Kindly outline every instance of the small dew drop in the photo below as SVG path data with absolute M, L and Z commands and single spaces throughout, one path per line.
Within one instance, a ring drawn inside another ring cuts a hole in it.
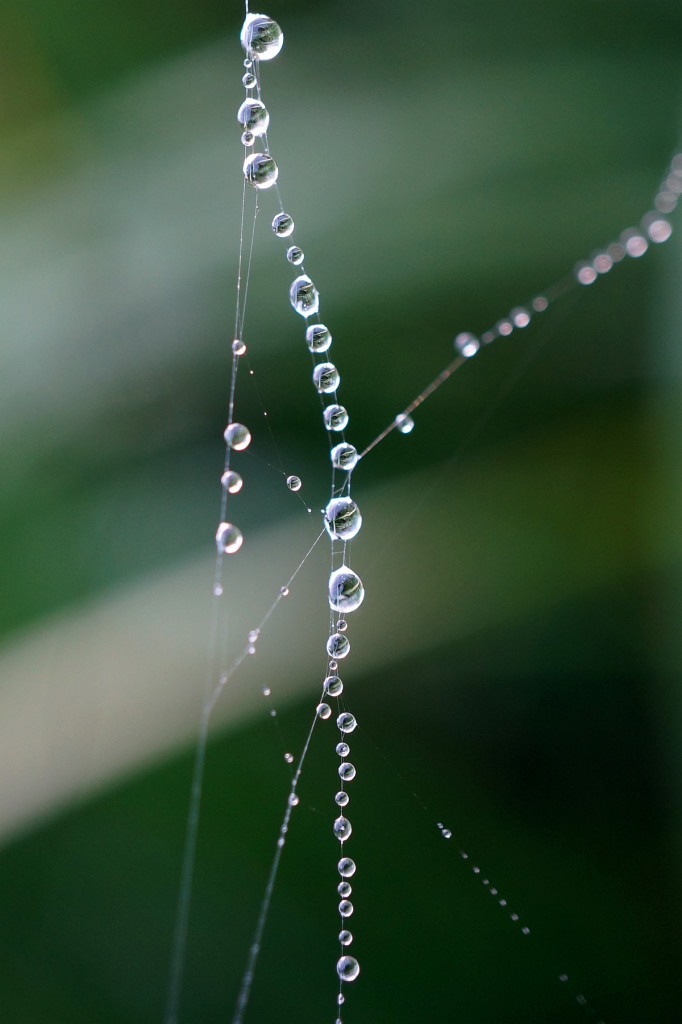
M 324 683 L 324 690 L 332 697 L 338 697 L 343 691 L 343 683 L 339 676 L 335 675 L 330 675 L 325 678 Z
M 442 834 L 444 838 L 449 839 L 452 837 L 452 833 L 450 829 L 446 828 L 442 828 Z
M 333 826 L 334 835 L 343 843 L 349 838 L 352 832 L 352 826 L 350 821 L 343 816 L 340 816 L 335 819 Z
M 272 230 L 277 237 L 288 237 L 293 233 L 294 227 L 294 222 L 291 216 L 284 212 L 281 212 L 274 217 L 272 223 Z
M 347 622 L 343 619 L 338 619 L 336 626 L 337 631 L 341 632 L 345 632 L 347 628 Z
M 285 597 L 289 595 L 289 588 L 283 585 L 280 589 L 280 593 L 282 597 Z
M 338 910 L 340 915 L 345 918 L 352 916 L 354 910 L 354 906 L 350 900 L 341 900 L 338 905 Z
M 292 282 L 290 289 L 290 301 L 292 306 L 297 313 L 306 318 L 317 313 L 319 309 L 319 293 L 312 281 L 307 275 L 301 275 Z
M 648 243 L 645 237 L 637 231 L 631 229 L 622 234 L 620 240 L 625 246 L 627 255 L 633 258 L 638 258 L 645 254 L 648 248 Z
M 508 320 L 500 320 L 496 325 L 496 330 L 499 336 L 506 337 L 510 335 L 513 331 L 514 327 L 512 323 Z
M 237 119 L 245 131 L 250 133 L 253 136 L 262 136 L 267 131 L 269 124 L 269 114 L 265 106 L 260 100 L 253 98 L 248 98 L 241 104 L 237 113 Z
M 221 584 L 220 585 L 219 583 L 214 585 L 213 592 L 214 596 L 218 597 L 223 595 L 223 588 Z
M 285 845 L 285 838 L 282 836 L 280 836 L 277 841 L 277 845 L 280 849 L 281 848 Z
M 271 695 L 272 691 L 270 687 L 268 686 L 263 686 L 262 688 L 262 692 L 263 696 L 268 697 Z M 286 754 L 285 757 L 287 756 Z
M 362 516 L 356 503 L 349 497 L 333 498 L 326 507 L 324 515 L 324 525 L 331 539 L 349 540 L 357 535 L 362 525 Z
M 359 457 L 356 449 L 353 445 L 343 442 L 332 448 L 330 455 L 332 466 L 335 468 L 347 471 L 351 470 L 356 466 Z
M 323 412 L 323 420 L 325 428 L 329 431 L 340 431 L 344 430 L 348 423 L 349 418 L 346 408 L 339 404 L 333 404 L 326 407 Z
M 329 656 L 334 658 L 341 659 L 345 658 L 348 654 L 350 650 L 350 643 L 348 639 L 345 635 L 338 633 L 334 633 L 327 639 L 326 649 Z
M 336 754 L 342 757 L 347 757 L 350 751 L 348 743 L 341 741 L 336 746 Z
M 273 158 L 268 153 L 255 153 L 246 158 L 243 165 L 243 173 L 248 183 L 260 190 L 272 187 L 278 179 L 278 168 Z
M 510 316 L 515 327 L 522 329 L 529 325 L 531 317 L 527 310 L 522 307 L 517 307 L 511 311 Z
M 282 48 L 284 36 L 280 27 L 274 20 L 263 14 L 249 13 L 246 17 L 240 33 L 240 42 L 249 57 L 264 60 L 270 60 L 277 56 Z
M 349 882 L 343 881 L 338 884 L 337 889 L 338 894 L 342 897 L 345 898 L 349 897 L 352 893 L 352 887 Z
M 352 877 L 356 871 L 356 864 L 350 857 L 342 857 L 337 864 L 338 873 L 345 878 Z
M 242 83 L 246 89 L 251 89 L 255 87 L 257 83 L 256 77 L 252 73 L 248 72 L 243 75 L 242 79 Z
M 217 530 L 215 539 L 217 548 L 220 553 L 232 554 L 236 552 L 241 548 L 243 541 L 243 536 L 241 531 L 237 526 L 225 522 L 220 524 Z
M 586 997 L 582 994 L 578 994 L 577 996 L 576 994 L 576 1002 L 578 1002 L 578 1004 L 583 1006 L 587 1005 L 587 1001 Z
M 339 765 L 338 772 L 340 778 L 345 782 L 352 781 L 356 776 L 356 768 L 352 763 L 344 761 Z
M 414 428 L 414 420 L 408 414 L 402 413 L 395 416 L 395 425 L 399 432 L 403 434 L 410 434 Z
M 481 342 L 486 345 L 494 341 L 497 336 L 494 330 L 487 330 L 481 337 Z
M 247 649 L 249 655 L 254 655 L 256 652 L 256 648 L 255 644 L 250 644 Z
M 241 141 L 244 146 L 247 147 L 253 146 L 255 142 L 255 137 L 253 133 L 249 131 L 244 131 L 241 136 Z
M 288 802 L 291 807 L 299 806 L 300 799 L 296 793 L 289 794 Z
M 294 760 L 294 755 L 289 752 L 288 752 L 284 754 L 284 759 L 287 764 L 292 764 Z
M 301 489 L 301 479 L 297 476 L 291 475 L 287 477 L 286 482 L 287 486 L 290 490 L 295 492 Z
M 568 981 L 568 977 L 566 974 L 562 974 L 560 975 L 559 976 L 559 980 L 564 983 Z
M 613 265 L 613 261 L 607 253 L 599 253 L 594 259 L 592 264 L 595 270 L 599 274 L 604 274 L 610 271 Z
M 647 231 L 650 239 L 654 242 L 659 244 L 664 242 L 672 235 L 672 226 L 667 220 L 660 218 L 653 221 L 648 227 Z
M 348 956 L 342 956 L 337 962 L 337 974 L 342 982 L 350 982 L 355 980 L 358 976 L 360 972 L 360 967 L 358 962 L 354 957 Z
M 316 713 L 318 717 L 324 720 L 329 719 L 332 713 L 331 707 L 325 703 L 320 703 L 316 709 Z
M 530 928 L 526 926 L 525 926 L 521 929 L 522 931 L 522 933 L 526 935 L 530 934 Z
M 346 734 L 354 731 L 357 725 L 357 721 L 352 713 L 344 712 L 337 717 L 337 727 L 342 733 Z
M 480 342 L 476 336 L 469 332 L 461 332 L 455 338 L 453 344 L 460 354 L 466 358 L 470 358 L 478 352 L 480 347 Z
M 349 801 L 349 795 L 344 791 L 338 791 L 335 795 L 335 801 L 338 806 L 342 807 L 347 805 Z
M 355 610 L 362 604 L 365 594 L 363 585 L 358 575 L 353 572 L 343 564 L 339 569 L 330 574 L 328 587 L 330 608 L 335 611 L 347 613 Z M 337 623 L 337 630 L 341 629 L 340 623 Z
M 345 997 L 342 993 L 338 993 L 337 996 L 337 1005 L 341 1006 L 342 1005 L 343 1005 L 345 1001 Z M 339 1020 L 338 1024 L 343 1024 Z
M 241 451 L 247 448 L 251 441 L 251 434 L 248 428 L 244 425 L 237 422 L 233 422 L 227 426 L 224 432 L 224 438 L 228 447 L 234 450 Z
M 310 351 L 314 353 L 326 352 L 332 344 L 332 336 L 328 328 L 323 324 L 316 324 L 307 327 L 305 336 L 307 345 Z
M 533 299 L 532 306 L 535 312 L 543 312 L 547 309 L 549 304 L 547 299 L 543 296 L 538 296 Z
M 270 716 L 274 718 L 277 714 L 276 710 L 274 708 L 270 710 Z
M 592 265 L 585 263 L 576 265 L 574 272 L 579 283 L 583 285 L 591 285 L 597 278 L 597 272 Z
M 352 933 L 348 929 L 343 929 L 339 934 L 338 938 L 341 945 L 346 946 L 350 945 L 352 943 L 353 939 Z
M 476 866 L 475 865 L 472 869 L 473 873 L 478 874 L 480 873 L 480 867 Z
M 506 899 L 502 898 L 498 901 L 500 906 L 504 907 L 508 904 L 507 903 Z
M 250 630 L 248 634 L 248 638 L 251 643 L 255 643 L 260 635 L 260 628 L 255 628 Z
M 330 394 L 336 391 L 340 383 L 340 375 L 338 370 L 335 365 L 329 362 L 325 362 L 315 365 L 312 376 L 314 386 L 319 394 Z
M 242 356 L 246 351 L 246 346 L 242 339 L 237 338 L 233 340 L 232 345 L 232 350 L 234 354 L 238 356 Z
M 613 262 L 613 263 L 617 263 L 623 260 L 626 255 L 626 250 L 623 244 L 619 242 L 614 242 L 608 246 L 607 251 Z
M 329 664 L 328 665 L 328 669 L 330 673 L 334 673 L 336 672 L 338 668 L 338 664 L 336 660 L 330 660 Z
M 515 922 L 518 922 L 519 918 L 518 914 L 514 913 L 510 913 L 510 919 Z
M 289 247 L 286 252 L 286 257 L 289 262 L 294 265 L 301 265 L 304 260 L 304 251 L 299 247 L 294 245 Z

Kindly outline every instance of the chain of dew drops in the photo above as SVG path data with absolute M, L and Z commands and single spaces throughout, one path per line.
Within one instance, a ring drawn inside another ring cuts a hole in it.
M 332 544 L 332 568 L 329 579 L 330 633 L 327 640 L 328 670 L 311 729 L 295 770 L 275 854 L 232 1024 L 242 1024 L 279 861 L 293 808 L 298 805 L 297 785 L 316 721 L 329 719 L 333 712 L 327 700 L 343 694 L 343 683 L 338 674 L 338 662 L 350 653 L 345 615 L 359 608 L 364 598 L 364 587 L 358 575 L 346 563 L 346 545 L 359 531 L 363 522 L 359 509 L 350 496 L 351 474 L 358 462 L 395 429 L 407 435 L 415 425 L 411 414 L 464 363 L 491 342 L 528 326 L 533 318 L 576 287 L 590 285 L 627 257 L 641 258 L 651 243 L 664 243 L 673 231 L 665 215 L 673 212 L 682 193 L 682 154 L 675 154 L 651 210 L 642 219 L 638 227 L 624 230 L 618 239 L 574 266 L 573 271 L 524 306 L 518 306 L 479 336 L 463 331 L 453 339 L 457 356 L 360 452 L 344 438 L 350 416 L 338 401 L 339 371 L 327 356 L 333 337 L 325 323 L 308 323 L 319 314 L 320 294 L 304 268 L 304 251 L 293 243 L 294 222 L 279 203 L 279 212 L 271 222 L 275 237 L 290 240 L 285 258 L 301 271 L 289 287 L 290 304 L 306 320 L 305 341 L 313 359 L 312 382 L 322 401 L 323 424 L 329 434 L 332 471 L 331 496 L 324 513 L 324 525 Z M 280 52 L 284 36 L 278 24 L 266 15 L 247 12 L 239 40 L 246 53 L 242 82 L 247 94 L 237 113 L 245 155 L 243 166 L 244 182 L 259 191 L 274 187 L 279 200 L 278 166 L 269 151 L 267 136 L 270 116 L 261 98 L 260 61 L 273 59 Z M 342 1024 L 340 1007 L 345 1003 L 344 984 L 356 980 L 361 970 L 357 959 L 345 951 L 354 942 L 346 921 L 353 913 L 351 877 L 356 873 L 356 863 L 343 852 L 353 830 L 345 809 L 350 801 L 346 786 L 357 775 L 354 765 L 347 759 L 351 749 L 346 738 L 357 726 L 355 716 L 338 708 L 337 724 L 341 737 L 337 744 L 339 787 L 334 799 L 339 812 L 333 823 L 333 833 L 340 845 L 338 896 L 340 954 L 335 967 L 339 981 L 336 1024 Z M 226 454 L 222 478 L 221 520 L 216 533 L 217 556 L 214 595 L 222 596 L 222 558 L 241 549 L 244 537 L 239 527 L 226 520 L 228 497 L 237 494 L 244 484 L 241 475 L 231 468 L 231 453 L 244 451 L 252 441 L 249 427 L 233 420 L 234 399 L 239 358 L 247 352 L 243 334 L 246 288 L 241 292 L 244 222 L 243 206 L 233 357 L 228 422 L 225 432 Z M 246 655 L 255 653 L 260 627 L 249 632 L 248 646 L 227 675 L 223 675 L 204 711 L 207 719 L 224 684 Z M 335 541 L 342 541 L 343 563 L 334 570 Z M 301 488 L 301 479 L 290 474 L 286 484 L 293 492 Z M 260 625 L 265 623 L 296 574 L 297 569 Z M 335 487 L 335 471 L 346 473 L 342 486 Z M 447 840 L 452 834 L 440 822 L 438 828 Z M 576 1002 L 585 1007 L 585 997 L 579 994 Z M 176 1020 L 177 1004 L 167 1020 Z M 286 761 L 291 765 L 295 758 L 287 752 Z M 499 905 L 506 908 L 507 901 L 500 897 Z

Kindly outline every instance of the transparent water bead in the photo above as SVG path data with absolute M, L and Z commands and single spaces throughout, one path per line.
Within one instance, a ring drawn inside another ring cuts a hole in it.
M 340 931 L 338 938 L 341 945 L 346 946 L 350 945 L 352 943 L 353 939 L 352 933 L 348 929 L 344 929 Z
M 330 657 L 341 659 L 345 658 L 348 654 L 350 650 L 350 643 L 347 637 L 340 633 L 334 633 L 327 639 L 326 650 Z
M 232 470 L 228 470 L 223 473 L 221 477 L 221 485 L 229 494 L 234 494 L 240 491 L 243 485 L 243 480 L 240 474 Z
M 268 112 L 261 100 L 254 98 L 247 98 L 240 106 L 237 113 L 237 120 L 244 130 L 251 132 L 255 136 L 262 136 L 268 129 L 270 117 Z
M 334 822 L 333 827 L 334 834 L 341 842 L 345 842 L 350 836 L 352 832 L 352 826 L 350 821 L 343 816 L 339 816 Z
M 222 553 L 231 554 L 237 552 L 241 547 L 243 543 L 243 536 L 241 531 L 237 526 L 223 521 L 218 527 L 215 538 L 218 551 Z
M 301 275 L 292 282 L 290 289 L 290 302 L 295 311 L 305 318 L 317 313 L 319 310 L 319 293 L 312 281 L 307 275 Z
M 351 781 L 356 777 L 356 768 L 351 762 L 343 762 L 339 765 L 338 772 L 339 776 L 344 782 Z
M 328 704 L 324 703 L 320 703 L 316 709 L 316 713 L 318 717 L 324 720 L 329 719 L 332 713 L 332 709 Z
M 341 790 L 336 793 L 334 798 L 337 805 L 342 807 L 347 805 L 349 801 L 349 796 L 347 792 Z
M 251 434 L 248 428 L 244 425 L 237 422 L 233 422 L 227 426 L 224 432 L 224 438 L 228 447 L 234 450 L 241 451 L 247 448 L 251 441 Z
M 246 72 L 242 78 L 242 83 L 246 89 L 251 89 L 256 86 L 257 82 L 255 75 L 250 72 Z
M 280 27 L 274 20 L 263 14 L 250 13 L 247 14 L 240 33 L 240 41 L 243 48 L 250 57 L 262 60 L 270 60 L 277 56 L 282 48 L 284 36 Z
M 292 764 L 294 760 L 294 756 L 290 753 L 288 752 L 284 754 L 284 758 L 287 764 Z
M 332 335 L 328 328 L 323 324 L 316 324 L 309 326 L 306 330 L 306 342 L 308 347 L 311 352 L 316 353 L 326 352 L 332 344 Z
M 301 479 L 297 476 L 291 475 L 287 477 L 286 482 L 289 489 L 294 492 L 300 490 L 301 486 Z
M 460 354 L 466 358 L 470 358 L 477 353 L 480 347 L 480 342 L 476 336 L 469 332 L 461 332 L 454 338 L 454 347 L 458 350 Z
M 363 585 L 358 575 L 343 564 L 339 569 L 331 573 L 329 580 L 329 604 L 332 609 L 345 614 L 354 611 L 362 604 L 365 594 Z M 337 630 L 341 628 L 337 622 Z
M 323 419 L 325 427 L 328 431 L 343 431 L 347 425 L 349 417 L 346 408 L 338 404 L 332 404 L 324 409 L 323 414 Z
M 340 915 L 345 918 L 352 916 L 354 910 L 354 906 L 350 900 L 344 899 L 339 902 L 338 906 L 338 910 Z
M 312 377 L 314 385 L 319 394 L 326 394 L 335 392 L 340 383 L 340 375 L 338 370 L 335 365 L 329 362 L 324 362 L 315 366 L 313 372 Z
M 362 525 L 362 516 L 356 503 L 348 497 L 333 498 L 326 507 L 324 515 L 324 524 L 329 536 L 333 539 L 349 540 L 356 536 Z
M 286 257 L 288 261 L 294 265 L 299 265 L 303 263 L 304 259 L 304 251 L 298 246 L 289 246 L 286 252 Z
M 337 631 L 341 632 L 345 632 L 347 629 L 347 622 L 342 618 L 337 621 L 336 626 Z
M 337 754 L 342 757 L 347 757 L 350 751 L 349 743 L 342 741 L 337 744 L 335 749 Z
M 243 173 L 248 183 L 259 189 L 266 189 L 272 187 L 275 183 L 278 177 L 278 168 L 273 158 L 268 153 L 254 153 L 246 158 L 243 165 Z
M 291 807 L 298 806 L 300 800 L 297 794 L 293 793 L 289 795 L 288 802 Z
M 338 894 L 344 898 L 348 898 L 352 893 L 352 887 L 349 882 L 345 881 L 341 881 L 337 886 L 337 890 Z
M 242 339 L 237 338 L 233 340 L 232 345 L 232 350 L 235 355 L 240 356 L 244 355 L 246 351 L 246 346 Z
M 356 865 L 352 858 L 346 857 L 342 857 L 337 864 L 338 873 L 345 878 L 352 877 L 356 871 Z
M 284 212 L 281 212 L 275 216 L 272 222 L 272 229 L 275 235 L 279 237 L 288 237 L 293 233 L 294 227 L 294 222 L 291 216 Z
M 354 731 L 357 725 L 357 722 L 354 716 L 348 712 L 344 712 L 337 717 L 337 727 L 342 733 L 346 734 Z
M 241 141 L 244 146 L 247 147 L 253 146 L 255 142 L 255 136 L 253 132 L 249 131 L 244 131 L 241 136 Z
M 409 434 L 414 428 L 414 420 L 408 414 L 402 413 L 395 417 L 395 424 L 398 430 L 403 434 Z
M 360 967 L 358 962 L 354 957 L 348 956 L 342 956 L 337 962 L 337 973 L 341 981 L 346 982 L 354 981 L 358 976 L 360 972 Z
M 339 676 L 335 675 L 330 675 L 325 678 L 324 683 L 324 688 L 326 693 L 333 697 L 339 696 L 343 691 L 343 683 Z
M 357 450 L 354 446 L 346 442 L 342 442 L 331 449 L 330 456 L 332 466 L 341 470 L 350 471 L 356 466 L 359 458 Z

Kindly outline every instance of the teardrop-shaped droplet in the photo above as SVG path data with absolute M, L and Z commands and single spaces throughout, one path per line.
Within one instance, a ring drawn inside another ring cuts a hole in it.
M 265 60 L 272 59 L 278 55 L 283 45 L 283 32 L 277 23 L 266 15 L 254 13 L 247 14 L 240 33 L 240 41 L 243 48 L 250 57 Z
M 275 216 L 272 222 L 272 229 L 275 235 L 279 237 L 288 237 L 293 233 L 294 227 L 294 222 L 291 216 L 284 212 L 281 212 Z
M 246 158 L 243 165 L 243 173 L 248 183 L 259 189 L 266 189 L 272 187 L 276 182 L 278 175 L 278 168 L 276 163 L 270 154 L 262 153 L 254 153 Z
M 342 442 L 331 449 L 330 456 L 332 464 L 335 468 L 348 471 L 352 470 L 358 462 L 358 452 L 354 446 L 346 442 Z
M 247 448 L 251 441 L 251 434 L 248 428 L 244 425 L 237 422 L 233 422 L 227 426 L 224 432 L 224 438 L 228 447 L 237 451 L 241 451 Z
M 351 762 L 343 762 L 339 765 L 338 772 L 339 776 L 344 782 L 351 781 L 356 777 L 356 768 Z
M 351 750 L 347 742 L 342 741 L 337 744 L 335 749 L 337 754 L 342 757 L 346 758 Z
M 306 330 L 306 342 L 308 347 L 311 352 L 326 352 L 332 344 L 332 336 L 328 328 L 323 324 L 310 325 Z
M 347 792 L 340 790 L 335 795 L 335 801 L 337 805 L 342 807 L 347 805 L 349 801 L 349 796 Z
M 357 721 L 354 716 L 348 712 L 344 712 L 337 717 L 337 726 L 342 733 L 346 734 L 354 731 L 357 725 Z
M 287 486 L 290 490 L 295 492 L 301 489 L 301 480 L 298 476 L 290 475 L 286 479 Z
M 306 318 L 318 312 L 319 308 L 319 294 L 311 279 L 306 275 L 301 275 L 292 282 L 290 289 L 290 301 L 293 308 L 302 316 Z
M 346 408 L 338 404 L 332 404 L 324 409 L 323 414 L 323 419 L 326 429 L 330 431 L 342 431 L 347 426 L 349 417 Z
M 339 932 L 338 938 L 341 945 L 346 946 L 350 945 L 352 943 L 353 939 L 352 933 L 348 929 L 344 929 Z
M 330 657 L 341 659 L 345 658 L 348 654 L 350 650 L 350 643 L 348 639 L 345 635 L 338 633 L 334 633 L 328 638 L 326 648 Z
M 242 125 L 243 129 L 250 132 L 255 136 L 262 136 L 267 131 L 269 124 L 269 114 L 264 104 L 259 100 L 255 98 L 247 98 L 240 106 L 237 113 L 237 121 Z
M 409 434 L 414 428 L 414 421 L 411 416 L 401 413 L 395 417 L 395 424 L 398 430 L 403 434 Z
M 354 906 L 350 900 L 344 899 L 339 902 L 338 909 L 340 915 L 345 918 L 349 917 L 353 914 L 354 910 Z
M 324 524 L 329 536 L 333 539 L 349 540 L 356 536 L 362 525 L 362 516 L 356 503 L 349 497 L 333 498 L 326 507 L 324 517 Z
M 233 494 L 239 492 L 243 485 L 243 480 L 240 474 L 232 470 L 228 470 L 221 475 L 221 485 L 227 492 Z
M 216 534 L 216 545 L 219 552 L 230 554 L 234 553 L 241 548 L 243 541 L 243 536 L 241 530 L 236 526 L 232 524 L 224 522 L 219 525 Z
M 354 981 L 358 976 L 360 972 L 360 967 L 358 962 L 354 957 L 348 956 L 342 956 L 337 962 L 337 973 L 341 981 L 346 982 Z
M 343 681 L 336 675 L 328 675 L 324 681 L 324 688 L 326 693 L 333 697 L 339 696 L 343 691 Z
M 313 382 L 318 393 L 327 394 L 335 392 L 340 384 L 340 375 L 338 370 L 335 365 L 329 362 L 324 362 L 316 365 L 313 370 Z
M 346 841 L 350 836 L 352 832 L 352 826 L 350 821 L 343 816 L 339 816 L 334 822 L 333 827 L 334 835 L 342 842 Z
M 304 251 L 298 246 L 289 246 L 286 252 L 287 260 L 294 265 L 299 265 L 303 263 L 304 259 Z
M 328 719 L 331 715 L 332 711 L 329 705 L 325 703 L 320 703 L 316 709 L 316 713 L 318 717 L 324 720 Z
M 364 588 L 359 576 L 343 564 L 339 569 L 331 573 L 329 580 L 329 604 L 332 609 L 345 614 L 355 610 L 361 605 L 364 598 Z M 336 629 L 340 629 L 338 623 Z

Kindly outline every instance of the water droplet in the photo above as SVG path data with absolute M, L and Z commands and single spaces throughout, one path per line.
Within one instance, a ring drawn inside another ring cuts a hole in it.
M 356 536 L 362 525 L 362 516 L 356 503 L 349 497 L 333 498 L 326 507 L 324 515 L 324 524 L 329 536 L 333 539 L 349 540 Z
M 238 356 L 242 356 L 246 351 L 246 346 L 244 342 L 240 339 L 235 339 L 232 343 L 232 350 L 234 354 Z
M 263 14 L 250 13 L 247 14 L 240 33 L 240 41 L 243 48 L 250 57 L 265 60 L 272 59 L 278 55 L 282 47 L 284 38 L 282 30 L 274 20 Z
M 251 434 L 248 428 L 244 425 L 237 422 L 233 422 L 227 426 L 224 432 L 224 438 L 228 447 L 237 451 L 241 451 L 247 448 L 251 441 Z
M 342 956 L 337 962 L 337 973 L 342 982 L 350 982 L 356 979 L 360 972 L 360 967 L 358 962 L 354 957 L 348 956 Z
M 304 252 L 299 246 L 291 246 L 287 249 L 286 254 L 287 260 L 292 264 L 297 266 L 303 263 L 304 259 Z
M 248 654 L 253 656 L 256 652 L 256 648 L 254 644 L 252 644 L 248 646 Z
M 498 890 L 495 888 L 493 887 L 489 890 L 492 895 L 496 895 L 498 894 Z
M 343 881 L 338 884 L 337 889 L 338 894 L 344 898 L 349 897 L 352 893 L 352 887 L 349 882 Z
M 345 782 L 352 781 L 356 776 L 356 768 L 352 763 L 344 761 L 339 765 L 338 772 L 341 779 Z
M 338 906 L 338 910 L 340 915 L 345 918 L 350 917 L 354 911 L 354 907 L 351 901 L 343 899 L 339 902 Z
M 289 588 L 283 585 L 280 589 L 280 593 L 282 597 L 285 597 L 289 595 Z
M 495 328 L 499 336 L 506 337 L 512 333 L 514 329 L 513 324 L 508 320 L 502 320 L 497 323 Z
M 294 760 L 294 756 L 290 753 L 288 752 L 284 754 L 284 758 L 287 764 L 292 764 Z
M 326 352 L 332 344 L 332 336 L 328 328 L 323 324 L 310 325 L 306 330 L 306 342 L 310 351 L 314 353 Z
M 339 569 L 331 573 L 329 580 L 329 605 L 335 611 L 347 613 L 354 611 L 361 605 L 365 594 L 363 585 L 358 575 L 353 572 L 343 564 Z M 341 628 L 337 622 L 337 629 Z
M 543 312 L 547 310 L 549 303 L 545 296 L 538 296 L 533 299 L 532 305 L 533 309 L 537 312 Z
M 342 733 L 346 734 L 354 731 L 357 725 L 357 721 L 352 713 L 344 712 L 337 717 L 337 726 Z
M 347 629 L 347 622 L 343 619 L 338 619 L 336 626 L 337 631 L 341 632 L 345 632 Z
M 598 275 L 597 272 L 592 265 L 585 263 L 575 265 L 574 272 L 578 282 L 586 286 L 592 284 L 596 280 Z
M 335 749 L 337 754 L 342 757 L 345 757 L 349 754 L 350 750 L 348 743 L 342 741 L 337 744 Z
M 672 233 L 672 226 L 668 221 L 662 218 L 659 218 L 652 221 L 649 225 L 647 231 L 650 239 L 654 242 L 659 244 L 664 242 L 669 238 Z
M 241 141 L 244 146 L 247 147 L 253 146 L 255 142 L 255 138 L 254 134 L 250 131 L 244 131 L 241 136 Z
M 526 935 L 530 934 L 530 928 L 526 926 L 525 926 L 521 929 L 522 931 L 522 933 Z
M 259 99 L 253 98 L 247 98 L 240 106 L 237 113 L 237 120 L 242 126 L 244 130 L 250 132 L 254 136 L 261 136 L 267 131 L 269 124 L 269 114 L 265 106 Z
M 607 251 L 613 262 L 617 263 L 621 261 L 625 258 L 626 252 L 625 247 L 619 242 L 614 242 L 608 246 Z
M 352 933 L 348 929 L 344 929 L 340 931 L 338 938 L 341 945 L 346 946 L 350 945 L 352 943 L 353 939 Z
M 514 913 L 510 913 L 510 919 L 515 922 L 518 922 L 519 918 L 518 914 Z
M 644 236 L 634 229 L 629 229 L 621 234 L 620 239 L 621 243 L 624 244 L 627 254 L 631 257 L 638 258 L 645 254 L 648 248 L 648 242 Z
M 395 417 L 395 424 L 398 430 L 403 434 L 409 434 L 414 428 L 414 421 L 411 416 L 401 413 Z
M 345 878 L 352 877 L 356 871 L 356 865 L 352 858 L 347 857 L 343 857 L 338 861 L 337 869 L 340 875 Z
M 449 839 L 452 837 L 452 833 L 450 829 L 446 828 L 442 828 L 442 834 L 444 838 Z
M 328 670 L 331 674 L 336 672 L 338 668 L 338 664 L 336 660 L 330 660 L 328 666 Z
M 319 394 L 327 394 L 335 392 L 340 383 L 340 375 L 338 370 L 335 365 L 329 362 L 323 362 L 315 366 L 312 375 L 313 383 Z
M 343 1005 L 345 1001 L 345 997 L 342 993 L 338 993 L 337 996 L 337 1004 L 339 1005 Z M 342 1024 L 341 1020 L 337 1020 L 337 1024 Z
M 223 592 L 223 588 L 221 584 L 215 584 L 213 590 L 213 594 L 217 597 L 222 596 Z
M 292 282 L 290 289 L 290 302 L 295 311 L 305 318 L 318 312 L 319 308 L 319 294 L 311 279 L 306 275 L 301 275 Z
M 267 697 L 271 695 L 272 691 L 271 688 L 266 685 L 262 687 L 262 692 L 263 696 Z
M 330 456 L 332 464 L 335 468 L 348 471 L 353 469 L 357 463 L 359 457 L 356 449 L 353 445 L 343 442 L 331 448 Z
M 291 793 L 288 799 L 288 802 L 291 807 L 294 807 L 298 805 L 300 801 L 298 795 L 294 793 Z
M 522 307 L 516 307 L 511 311 L 510 316 L 516 328 L 524 328 L 528 326 L 531 319 L 530 315 L 526 309 Z
M 343 691 L 343 681 L 336 675 L 329 675 L 324 682 L 324 689 L 330 696 L 335 697 L 339 696 Z
M 338 791 L 335 795 L 335 801 L 338 806 L 342 807 L 347 805 L 349 801 L 349 795 L 344 791 Z
M 461 332 L 455 338 L 453 344 L 460 354 L 466 358 L 470 358 L 478 352 L 480 347 L 480 342 L 476 336 L 469 332 Z
M 332 711 L 329 705 L 325 703 L 320 703 L 316 709 L 316 713 L 319 718 L 326 720 L 332 715 Z
M 290 490 L 295 492 L 301 489 L 301 480 L 298 476 L 290 475 L 286 479 L 287 486 Z
M 272 229 L 275 235 L 279 237 L 288 237 L 293 233 L 294 227 L 294 222 L 291 216 L 284 212 L 281 212 L 275 216 L 272 222 Z
M 282 836 L 280 836 L 277 841 L 277 843 L 278 847 L 282 848 L 285 844 L 285 838 Z
M 248 634 L 248 640 L 253 643 L 256 642 L 260 634 L 260 628 L 255 628 L 250 630 Z
M 568 981 L 568 977 L 566 974 L 562 974 L 559 976 L 559 980 L 562 982 L 566 982 Z
M 247 89 L 251 89 L 255 87 L 257 83 L 256 77 L 252 73 L 248 72 L 243 75 L 242 80 L 243 85 Z
M 349 838 L 352 832 L 352 826 L 349 820 L 343 816 L 339 816 L 334 822 L 333 827 L 334 834 L 342 843 Z
M 268 153 L 254 153 L 246 158 L 243 165 L 243 173 L 248 183 L 259 189 L 266 189 L 272 187 L 278 179 L 278 168 L 273 158 Z
M 230 554 L 237 552 L 241 548 L 243 541 L 243 536 L 241 531 L 237 526 L 225 522 L 220 524 L 217 530 L 215 539 L 218 551 L 223 553 Z
M 613 265 L 613 261 L 607 253 L 599 253 L 594 258 L 592 264 L 598 274 L 603 274 L 609 272 Z
M 349 417 L 346 409 L 342 406 L 338 404 L 332 404 L 324 409 L 323 414 L 323 420 L 326 429 L 330 431 L 341 431 L 347 426 Z
M 329 656 L 334 658 L 341 659 L 345 658 L 348 654 L 350 650 L 350 643 L 347 637 L 339 633 L 334 633 L 327 639 L 326 649 Z

